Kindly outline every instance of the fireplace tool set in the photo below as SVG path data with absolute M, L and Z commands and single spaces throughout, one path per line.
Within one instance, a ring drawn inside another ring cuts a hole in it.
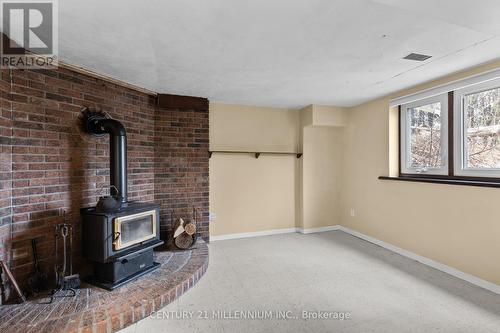
M 73 226 L 67 222 L 66 213 L 64 213 L 64 223 L 55 226 L 54 243 L 54 247 L 55 261 L 54 265 L 55 275 L 55 287 L 50 294 L 50 299 L 49 303 L 52 303 L 55 297 L 59 296 L 64 297 L 72 297 L 76 295 L 76 289 L 81 285 L 79 274 L 73 274 Z M 31 243 L 34 267 L 34 272 L 28 279 L 26 287 L 26 296 L 36 296 L 49 289 L 48 275 L 40 268 L 37 245 L 40 238 L 32 238 Z M 15 291 L 22 302 L 27 300 L 14 277 L 4 262 L 0 262 L 0 273 L 3 271 L 11 282 Z M 70 294 L 58 295 L 63 291 L 70 291 Z M 59 249 L 62 242 L 62 250 Z M 60 252 L 62 251 L 62 256 L 62 258 Z
M 81 282 L 79 274 L 73 274 L 73 226 L 66 221 L 66 213 L 65 215 L 65 222 L 61 224 L 56 225 L 55 230 L 55 266 L 56 288 L 52 292 L 51 298 L 50 302 L 63 291 L 70 291 L 70 294 L 59 295 L 65 297 L 72 297 L 76 295 L 76 291 L 80 286 Z M 62 258 L 60 259 L 60 253 L 59 245 L 62 241 Z

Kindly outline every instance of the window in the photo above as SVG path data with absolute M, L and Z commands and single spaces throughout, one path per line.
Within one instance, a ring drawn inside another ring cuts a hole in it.
M 489 177 L 500 177 L 500 79 L 497 79 L 455 91 L 455 102 L 454 100 L 456 139 L 455 140 L 456 159 L 455 166 L 455 175 L 462 176 Z
M 455 82 L 449 86 L 438 87 L 430 92 L 418 93 L 420 99 L 416 100 L 415 95 L 401 97 L 408 103 L 400 103 L 400 177 L 405 178 L 433 178 L 444 179 L 450 182 L 481 182 L 500 186 L 500 69 L 480 76 L 466 79 L 460 87 L 460 82 Z
M 448 171 L 447 154 L 447 137 L 448 99 L 446 94 L 403 105 L 401 107 L 401 148 L 401 172 L 405 174 L 417 173 L 418 174 L 429 174 L 446 175 Z

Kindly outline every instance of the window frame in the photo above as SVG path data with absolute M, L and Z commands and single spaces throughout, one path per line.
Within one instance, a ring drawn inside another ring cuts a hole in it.
M 455 120 L 453 124 L 455 134 L 453 139 L 454 141 L 454 175 L 467 178 L 476 179 L 500 179 L 500 168 L 483 169 L 475 168 L 465 168 L 466 151 L 465 148 L 465 119 L 463 105 L 465 95 L 477 93 L 498 88 L 500 88 L 500 78 L 495 79 L 484 82 L 480 82 L 454 91 L 453 110 Z
M 495 81 L 500 80 L 498 76 L 494 78 L 486 80 L 478 76 L 476 81 L 467 85 L 466 87 L 458 88 L 445 93 L 448 97 L 448 123 L 447 127 L 448 133 L 448 173 L 443 175 L 423 173 L 403 173 L 401 149 L 402 145 L 401 141 L 402 125 L 401 121 L 402 105 L 410 104 L 409 102 L 398 106 L 398 165 L 399 163 L 398 177 L 386 177 L 382 176 L 378 179 L 397 180 L 415 182 L 424 182 L 440 184 L 465 185 L 500 188 L 500 176 L 492 176 L 490 172 L 488 176 L 483 176 L 476 173 L 473 175 L 465 175 L 461 173 L 455 174 L 456 167 L 455 166 L 459 161 L 460 152 L 457 149 L 455 131 L 456 133 L 457 122 L 455 114 L 455 91 L 459 92 L 469 87 L 476 88 L 491 81 Z
M 399 106 L 399 156 L 400 176 L 409 175 L 413 176 L 440 177 L 448 175 L 449 171 L 449 120 L 449 99 L 447 93 L 429 97 L 405 104 Z M 408 113 L 408 110 L 420 106 L 429 105 L 435 103 L 441 103 L 441 159 L 444 165 L 440 168 L 434 168 L 422 169 L 409 166 L 411 155 L 410 147 L 411 135 Z

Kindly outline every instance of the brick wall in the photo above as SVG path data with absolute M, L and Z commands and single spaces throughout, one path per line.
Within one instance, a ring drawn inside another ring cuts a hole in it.
M 124 124 L 128 137 L 128 165 L 129 199 L 145 201 L 162 200 L 162 207 L 169 208 L 170 204 L 162 199 L 175 200 L 174 192 L 179 193 L 180 201 L 188 205 L 194 204 L 203 209 L 204 218 L 208 218 L 208 197 L 203 201 L 199 198 L 208 193 L 208 145 L 202 142 L 189 146 L 198 140 L 208 140 L 208 113 L 195 116 L 193 112 L 186 112 L 188 121 L 184 121 L 184 115 L 174 122 L 159 116 L 155 97 L 99 79 L 66 69 L 60 68 L 56 70 L 13 70 L 2 73 L 2 88 L 10 89 L 6 103 L 6 120 L 1 122 L 2 136 L 12 136 L 6 141 L 2 141 L 2 168 L 12 168 L 12 181 L 1 180 L 3 188 L 0 210 L 7 213 L 6 223 L 12 236 L 11 242 L 0 239 L 0 252 L 6 244 L 12 244 L 10 264 L 15 275 L 22 283 L 32 271 L 32 257 L 29 239 L 40 236 L 39 253 L 43 267 L 48 273 L 52 271 L 54 225 L 63 221 L 63 212 L 67 211 L 68 220 L 76 226 L 75 245 L 76 265 L 85 271 L 86 263 L 80 256 L 79 208 L 95 204 L 103 186 L 109 185 L 108 137 L 96 138 L 80 132 L 78 116 L 83 107 L 99 108 Z M 163 131 L 161 141 L 178 143 L 176 156 L 155 145 L 155 140 L 159 137 L 155 130 Z M 170 164 L 169 157 L 182 157 L 182 167 L 162 169 Z M 154 174 L 160 170 L 164 176 L 177 180 L 172 183 L 158 181 L 162 177 Z M 168 227 L 167 215 L 162 211 L 161 224 Z M 184 188 L 190 192 L 187 197 L 177 184 L 190 184 Z M 203 224 L 204 237 L 208 237 L 208 222 Z M 198 127 L 206 132 L 193 136 Z M 197 187 L 200 177 L 204 177 L 203 186 Z M 177 136 L 185 129 L 191 135 Z M 168 113 L 177 114 L 176 110 L 164 111 Z M 161 153 L 162 158 L 154 157 Z
M 164 231 L 170 231 L 173 225 L 171 211 L 177 217 L 182 217 L 186 220 L 192 218 L 193 207 L 199 209 L 197 220 L 197 230 L 204 239 L 208 240 L 209 235 L 208 230 L 209 199 L 208 168 L 208 110 L 204 111 L 169 109 L 158 108 L 155 118 L 155 201 L 161 204 L 161 219 Z
M 8 257 L 10 245 L 9 238 L 10 238 L 11 224 L 12 219 L 11 215 L 12 179 L 12 154 L 11 139 L 12 133 L 11 106 L 9 94 L 10 92 L 10 72 L 7 70 L 1 70 L 0 75 L 0 260 L 8 261 Z M 3 302 L 0 297 L 0 304 Z

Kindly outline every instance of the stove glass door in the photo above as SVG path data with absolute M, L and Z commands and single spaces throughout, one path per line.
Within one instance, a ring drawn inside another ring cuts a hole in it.
M 114 240 L 113 244 L 115 250 L 119 250 L 135 244 L 140 243 L 152 238 L 155 238 L 157 234 L 156 225 L 156 210 L 152 210 L 146 212 L 120 217 L 114 219 Z

